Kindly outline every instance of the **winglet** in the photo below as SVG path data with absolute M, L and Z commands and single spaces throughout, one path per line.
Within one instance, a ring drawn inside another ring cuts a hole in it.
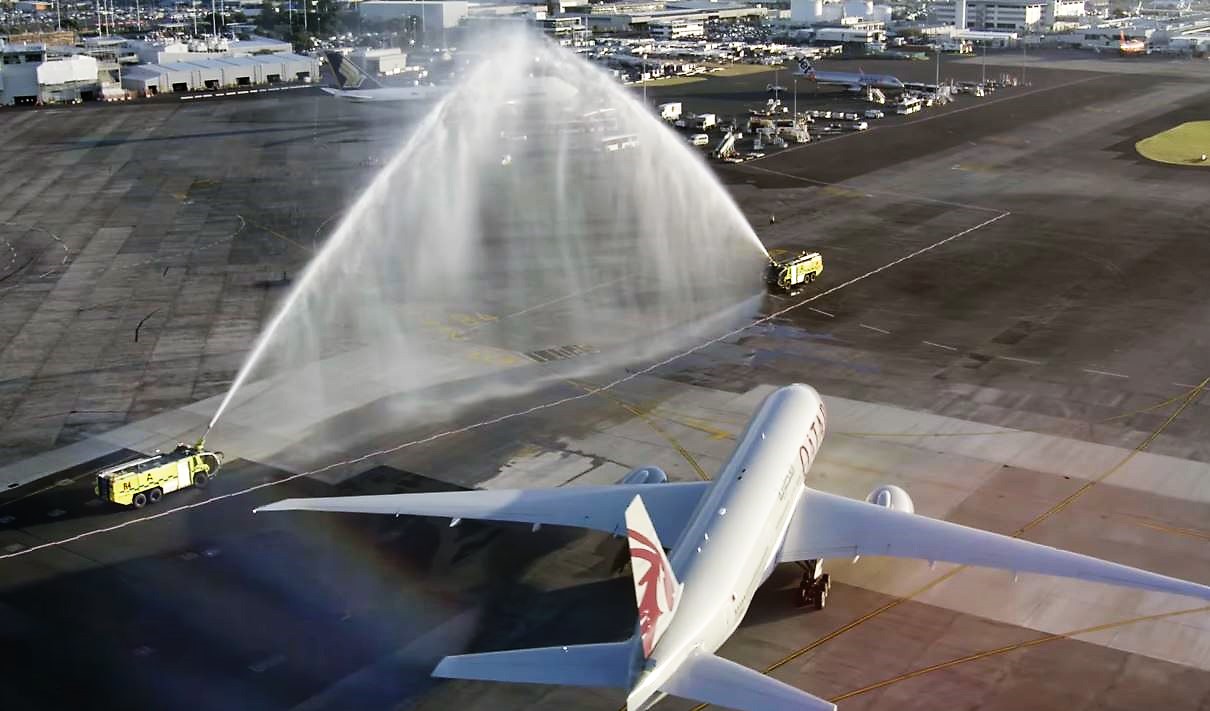
M 346 90 L 368 89 L 381 88 L 380 84 L 373 79 L 360 67 L 350 59 L 341 53 L 328 50 L 325 54 L 331 65 L 339 89 Z
M 671 621 L 681 594 L 682 586 L 677 580 L 640 495 L 636 495 L 625 511 L 625 517 L 639 619 L 639 633 L 642 642 L 643 658 L 649 658 L 655 646 Z

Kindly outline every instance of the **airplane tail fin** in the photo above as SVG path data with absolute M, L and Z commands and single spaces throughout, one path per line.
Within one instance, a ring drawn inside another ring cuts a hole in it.
M 446 656 L 431 673 L 435 677 L 521 683 L 533 683 L 576 686 L 629 688 L 634 652 L 633 640 L 622 642 L 523 649 L 488 653 Z
M 681 595 L 683 585 L 678 582 L 640 495 L 636 495 L 625 511 L 625 517 L 637 606 L 639 631 L 644 659 L 649 658 L 653 649 L 671 622 Z
M 755 670 L 711 654 L 699 653 L 686 660 L 669 679 L 660 685 L 660 691 L 680 697 L 718 706 L 746 711 L 763 711 L 769 709 L 797 709 L 803 711 L 836 711 L 836 705 L 772 678 Z
M 329 51 L 324 54 L 332 67 L 332 71 L 335 76 L 338 88 L 343 89 L 366 89 L 381 88 L 380 84 L 371 77 L 360 67 L 346 56 L 338 52 Z

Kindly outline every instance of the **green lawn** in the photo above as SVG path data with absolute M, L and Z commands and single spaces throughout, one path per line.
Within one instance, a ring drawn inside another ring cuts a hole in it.
M 653 87 L 663 87 L 694 83 L 706 80 L 699 76 L 674 76 L 672 77 L 659 78 L 637 83 L 640 86 L 645 85 Z
M 727 64 L 722 66 L 724 70 L 713 74 L 716 76 L 740 76 L 760 73 L 771 72 L 784 69 L 784 67 L 758 64 Z
M 1210 121 L 1195 121 L 1182 124 L 1173 128 L 1140 141 L 1135 146 L 1137 151 L 1146 158 L 1162 163 L 1210 167 L 1210 160 L 1201 161 L 1202 154 L 1210 155 Z

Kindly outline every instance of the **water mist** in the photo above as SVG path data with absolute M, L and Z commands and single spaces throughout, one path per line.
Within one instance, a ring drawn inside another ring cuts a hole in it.
M 495 34 L 480 60 L 430 113 L 367 189 L 306 270 L 260 338 L 210 424 L 254 399 L 283 419 L 329 416 L 373 403 L 392 402 L 382 418 L 396 429 L 423 418 L 443 419 L 454 406 L 535 388 L 554 379 L 618 368 L 633 361 L 672 354 L 751 316 L 759 299 L 765 251 L 733 201 L 693 149 L 604 71 L 534 33 Z M 260 383 L 256 396 L 240 394 L 252 381 Z

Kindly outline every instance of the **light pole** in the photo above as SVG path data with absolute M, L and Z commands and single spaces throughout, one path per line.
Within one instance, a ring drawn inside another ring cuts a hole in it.
M 1022 57 L 1021 74 L 1020 83 L 1023 87 L 1025 84 L 1026 62 L 1026 44 L 1024 34 L 1022 37 Z
M 986 85 L 986 67 L 987 45 L 986 39 L 983 44 L 983 49 L 982 74 L 982 84 Z
M 794 126 L 796 130 L 798 127 L 797 96 L 797 79 L 793 79 L 794 95 L 794 105 L 793 109 L 794 115 Z
M 643 102 L 644 106 L 647 106 L 647 85 L 648 81 L 647 66 L 647 61 L 646 52 L 643 55 L 642 71 L 643 95 Z
M 935 45 L 936 62 L 935 71 L 935 84 L 939 89 L 940 85 L 940 61 L 941 53 L 940 45 Z

